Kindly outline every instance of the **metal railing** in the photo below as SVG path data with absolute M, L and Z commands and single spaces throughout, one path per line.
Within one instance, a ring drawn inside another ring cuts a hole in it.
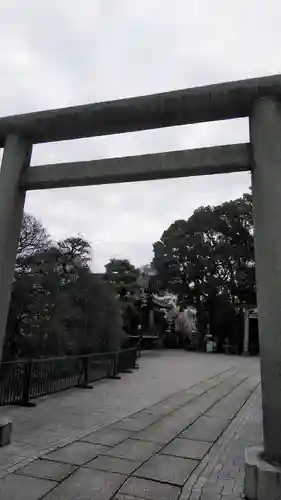
M 74 387 L 79 387 L 90 388 L 90 383 L 104 378 L 116 378 L 118 373 L 125 372 L 136 367 L 136 360 L 138 356 L 137 348 L 125 349 L 113 352 L 76 356 L 67 356 L 59 358 L 42 359 L 22 360 L 0 363 L 0 405 L 15 404 L 26 406 L 32 405 L 29 400 L 68 389 Z

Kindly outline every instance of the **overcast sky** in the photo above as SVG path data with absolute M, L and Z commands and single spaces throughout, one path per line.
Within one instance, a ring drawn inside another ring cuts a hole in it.
M 281 72 L 281 4 L 278 0 L 0 0 L 0 116 L 5 115 L 134 96 L 232 80 L 272 74 Z M 92 243 L 94 251 L 94 269 L 101 272 L 105 263 L 112 257 L 128 258 L 136 265 L 146 264 L 152 259 L 152 244 L 175 219 L 189 217 L 194 209 L 201 205 L 214 204 L 237 197 L 249 189 L 250 177 L 244 173 L 238 174 L 102 186 L 63 189 L 28 193 L 26 210 L 40 219 L 55 239 L 80 233 Z M 217 123 L 196 125 L 36 146 L 33 153 L 33 164 L 91 159 L 189 148 L 248 141 L 248 121 L 243 119 Z

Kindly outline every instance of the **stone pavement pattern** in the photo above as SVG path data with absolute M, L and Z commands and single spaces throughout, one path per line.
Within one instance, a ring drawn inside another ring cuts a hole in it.
M 256 390 L 259 383 L 258 363 L 254 360 L 241 361 L 231 357 L 234 366 L 193 386 L 185 382 L 185 388 L 105 427 L 86 433 L 70 444 L 61 446 L 0 479 L 0 499 L 37 500 L 42 498 L 49 500 L 134 500 L 141 499 L 174 500 L 199 499 L 210 500 L 239 498 L 241 494 L 241 475 L 244 444 L 248 437 L 250 423 L 257 422 L 257 427 L 250 440 L 255 441 L 260 438 L 260 415 Z M 209 362 L 209 356 L 193 355 L 194 359 Z M 220 490 L 211 490 L 218 481 L 222 486 Z M 185 360 L 192 359 L 189 354 Z M 153 356 L 149 361 L 154 362 Z
M 86 433 L 112 423 L 181 390 L 185 389 L 234 365 L 241 362 L 241 358 L 218 356 L 207 356 L 203 354 L 193 354 L 175 350 L 177 351 L 160 351 L 144 352 L 139 362 L 140 370 L 135 371 L 131 374 L 122 374 L 122 380 L 104 380 L 95 384 L 93 390 L 75 389 L 42 398 L 36 400 L 36 408 L 25 408 L 14 406 L 0 407 L 0 415 L 12 418 L 13 426 L 12 444 L 0 450 L 0 477 L 11 471 L 16 467 L 57 447 L 73 441 Z

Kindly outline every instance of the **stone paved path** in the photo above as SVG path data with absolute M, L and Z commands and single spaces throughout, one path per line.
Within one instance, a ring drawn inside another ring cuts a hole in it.
M 49 403 L 54 413 L 47 412 L 46 418 L 51 418 L 49 431 L 42 414 L 48 402 L 47 397 L 33 409 L 12 408 L 14 421 L 20 422 L 27 410 L 26 421 L 38 411 L 38 421 L 36 429 L 39 433 L 41 419 L 42 442 L 41 457 L 30 462 L 31 455 L 7 467 L 2 466 L 3 477 L 0 481 L 0 499 L 37 500 L 42 498 L 49 500 L 134 500 L 141 499 L 174 500 L 198 499 L 239 498 L 241 492 L 243 448 L 249 433 L 249 420 L 257 422 L 256 432 L 251 435 L 253 442 L 260 438 L 260 414 L 255 405 L 258 400 L 255 391 L 259 383 L 259 368 L 257 360 L 211 355 L 205 355 L 165 351 L 145 356 L 140 360 L 140 370 L 126 376 L 120 381 L 107 381 L 97 384 L 92 391 L 71 391 L 57 397 L 49 397 Z M 59 421 L 65 417 L 66 433 L 71 429 L 71 423 L 75 422 L 74 432 L 67 443 L 58 436 L 55 446 L 50 446 L 46 453 L 53 431 L 54 422 Z M 18 436 L 18 444 L 13 446 L 24 447 L 28 440 L 28 428 L 33 435 L 29 421 L 20 442 L 20 428 L 15 431 Z M 89 402 L 95 400 L 96 410 L 88 418 Z M 222 489 L 213 490 L 218 481 Z M 64 401 L 71 401 L 74 406 L 68 405 Z M 75 410 L 75 418 L 69 409 Z M 70 419 L 65 415 L 70 411 Z M 6 448 L 0 455 L 7 453 Z M 119 405 L 116 399 L 119 394 Z
M 260 386 L 253 393 L 249 399 L 241 409 L 222 435 L 201 462 L 195 473 L 190 476 L 183 489 L 179 500 L 237 500 L 243 496 L 244 470 L 244 457 L 245 447 L 262 445 L 262 416 Z
M 12 445 L 0 450 L 0 477 L 11 471 L 20 464 L 49 451 L 57 446 L 65 444 L 79 438 L 79 436 L 120 419 L 176 392 L 189 387 L 234 365 L 243 362 L 240 358 L 221 356 L 209 356 L 202 354 L 193 354 L 175 350 L 173 351 L 160 351 L 144 352 L 139 362 L 140 370 L 122 376 L 122 380 L 104 380 L 94 385 L 94 390 L 74 389 L 36 400 L 36 408 L 23 408 L 14 406 L 6 407 L 0 407 L 0 413 L 11 418 L 13 422 L 13 440 Z

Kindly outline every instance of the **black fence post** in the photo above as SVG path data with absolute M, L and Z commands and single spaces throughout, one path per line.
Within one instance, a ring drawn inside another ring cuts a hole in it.
M 27 407 L 34 407 L 35 405 L 34 403 L 30 403 L 29 399 L 30 399 L 31 376 L 32 374 L 32 361 L 29 361 L 24 364 L 23 382 L 22 397 L 21 405 Z
M 121 358 L 120 371 L 124 373 L 132 373 L 132 368 L 131 355 L 133 351 L 132 349 L 128 349 L 121 352 Z
M 32 407 L 37 405 L 29 401 L 39 397 L 58 392 L 73 387 L 79 387 L 92 388 L 92 382 L 105 378 L 120 379 L 119 373 L 128 371 L 138 367 L 136 364 L 138 351 L 135 347 L 129 349 L 125 349 L 107 353 L 95 353 L 88 355 L 72 356 L 44 359 L 19 360 L 8 362 L 2 362 L 0 368 L 0 406 L 7 404 L 13 404 Z
M 80 387 L 88 389 L 92 389 L 94 387 L 91 385 L 89 385 L 89 358 L 88 356 L 84 356 L 82 359 L 83 368 L 84 382 L 82 386 Z
M 117 375 L 118 373 L 119 364 L 119 360 L 118 351 L 117 351 L 113 353 L 111 369 L 111 374 L 110 378 L 113 379 L 120 379 L 121 377 Z
M 140 358 L 141 356 L 141 341 L 140 339 L 137 343 L 137 348 L 136 346 L 137 350 L 137 358 Z
M 139 367 L 137 363 L 138 353 L 137 348 L 138 347 L 134 348 L 133 353 L 133 359 L 132 368 L 135 369 L 139 369 Z

